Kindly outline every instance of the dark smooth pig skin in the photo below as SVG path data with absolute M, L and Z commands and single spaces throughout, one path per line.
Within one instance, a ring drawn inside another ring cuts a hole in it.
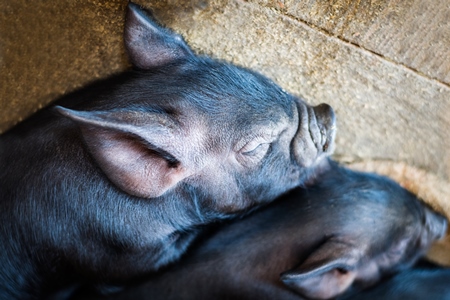
M 333 150 L 335 127 L 334 113 L 328 105 L 312 107 L 284 91 L 268 79 L 254 72 L 206 57 L 195 55 L 180 36 L 157 24 L 148 13 L 130 2 L 127 12 L 124 38 L 127 51 L 134 68 L 122 74 L 97 82 L 58 101 L 55 107 L 44 109 L 0 137 L 0 265 L 0 299 L 21 299 L 40 298 L 50 294 L 59 287 L 69 285 L 82 279 L 95 283 L 115 284 L 154 271 L 180 257 L 199 231 L 199 226 L 231 217 L 268 202 L 305 181 Z
M 186 299 L 327 299 L 352 294 L 376 284 L 380 279 L 410 267 L 432 242 L 444 234 L 447 224 L 445 219 L 428 208 L 413 195 L 389 179 L 372 174 L 354 172 L 331 163 L 331 167 L 319 177 L 317 183 L 306 189 L 299 188 L 249 216 L 221 228 L 184 257 L 179 263 L 152 277 L 139 286 L 130 287 L 128 291 L 111 298 L 116 300 L 131 299 L 175 299 L 179 300 Z

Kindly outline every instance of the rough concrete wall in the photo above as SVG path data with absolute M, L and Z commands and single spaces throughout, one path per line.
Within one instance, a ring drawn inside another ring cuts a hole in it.
M 258 70 L 276 81 L 287 90 L 304 98 L 312 104 L 327 102 L 337 110 L 338 128 L 336 159 L 347 163 L 372 160 L 385 164 L 391 162 L 399 162 L 428 175 L 414 183 L 429 190 L 436 189 L 436 182 L 448 188 L 450 176 L 450 8 L 448 1 L 428 0 L 315 1 L 273 0 L 163 0 L 159 1 L 139 0 L 144 6 L 153 8 L 160 21 L 183 35 L 196 51 Z M 85 0 L 33 1 L 0 1 L 0 132 L 6 129 L 56 98 L 92 80 L 125 69 L 127 64 L 121 37 L 126 0 Z M 450 216 L 450 194 L 442 192 L 429 201 L 441 202 L 436 207 Z
M 276 8 L 284 14 L 321 29 L 328 34 L 335 36 L 344 41 L 351 43 L 368 51 L 402 65 L 439 82 L 450 84 L 450 46 L 450 32 L 449 28 L 450 16 L 449 1 L 443 1 L 401 0 L 403 1 L 381 0 L 364 1 L 344 0 L 325 1 L 305 0 L 252 0 L 252 1 L 268 7 Z
M 123 13 L 127 1 L 73 1 L 69 0 L 57 1 L 33 1 L 19 0 L 17 1 L 0 1 L 0 133 L 4 131 L 61 95 L 73 90 L 92 80 L 102 77 L 124 68 L 126 64 L 126 57 L 122 49 Z

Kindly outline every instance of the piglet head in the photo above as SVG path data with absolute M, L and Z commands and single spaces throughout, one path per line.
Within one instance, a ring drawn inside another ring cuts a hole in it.
M 325 232 L 326 238 L 304 261 L 294 268 L 281 274 L 281 280 L 290 288 L 305 297 L 313 299 L 329 299 L 344 294 L 351 294 L 376 283 L 384 276 L 389 275 L 409 267 L 425 252 L 434 241 L 443 237 L 447 228 L 447 222 L 444 217 L 433 211 L 413 195 L 389 179 L 374 175 L 362 177 L 356 175 L 353 181 L 341 183 L 340 195 L 329 193 L 325 189 L 321 192 L 332 198 L 334 211 L 330 213 L 342 215 L 329 218 L 334 227 L 331 231 Z
M 334 143 L 335 121 L 333 110 L 327 105 L 311 107 L 287 93 L 268 79 L 254 72 L 206 57 L 195 55 L 181 37 L 156 23 L 150 14 L 131 2 L 127 10 L 124 39 L 126 48 L 134 68 L 122 82 L 112 84 L 102 95 L 71 108 L 55 107 L 58 112 L 78 124 L 87 148 L 102 171 L 116 187 L 131 195 L 143 198 L 154 198 L 173 195 L 187 198 L 195 202 L 197 211 L 207 216 L 210 212 L 232 213 L 272 199 L 284 192 L 303 182 L 320 162 L 332 152 Z

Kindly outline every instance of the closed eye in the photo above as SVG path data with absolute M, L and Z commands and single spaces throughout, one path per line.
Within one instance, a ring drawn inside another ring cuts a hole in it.
M 267 137 L 259 136 L 248 142 L 241 148 L 237 151 L 236 156 L 237 160 L 244 166 L 249 167 L 255 166 L 255 165 L 259 164 L 269 151 L 273 142 L 275 142 L 277 136 L 271 136 Z
M 263 155 L 266 153 L 270 146 L 270 143 L 262 143 L 258 144 L 256 146 L 252 145 L 249 147 L 244 147 L 241 151 L 242 154 L 248 156 L 258 156 Z

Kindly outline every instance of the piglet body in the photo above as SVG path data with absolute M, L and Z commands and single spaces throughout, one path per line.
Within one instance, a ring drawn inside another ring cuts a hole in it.
M 410 267 L 432 242 L 444 234 L 447 220 L 429 209 L 414 196 L 389 179 L 372 174 L 357 173 L 332 163 L 330 169 L 320 176 L 317 183 L 307 189 L 297 189 L 273 203 L 243 219 L 224 226 L 186 255 L 180 263 L 149 279 L 141 286 L 131 288 L 114 299 L 319 299 L 325 299 L 351 295 L 376 283 L 382 278 Z

